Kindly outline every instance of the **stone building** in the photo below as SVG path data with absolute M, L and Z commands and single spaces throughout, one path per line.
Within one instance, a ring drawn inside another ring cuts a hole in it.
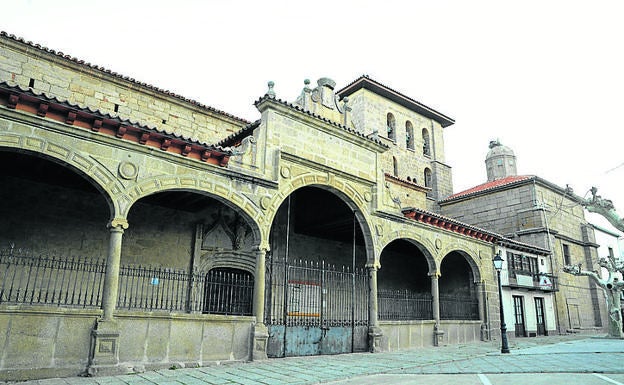
M 473 225 L 470 217 L 439 214 L 438 201 L 452 194 L 451 167 L 445 163 L 443 131 L 454 123 L 453 119 L 365 75 L 337 91 L 333 80 L 322 77 L 313 88 L 307 80 L 294 103 L 277 98 L 274 83 L 255 103 L 260 117 L 252 122 L 1 32 L 0 35 L 0 212 L 3 219 L 0 223 L 0 380 L 88 374 L 127 373 L 160 367 L 206 365 L 214 361 L 264 359 L 283 356 L 405 349 L 418 346 L 476 341 L 496 336 L 499 325 L 497 284 L 491 258 L 498 252 L 527 253 L 549 259 L 549 248 L 529 231 L 521 241 Z M 461 199 L 445 200 L 445 211 Z M 580 244 L 570 242 L 572 253 Z
M 509 279 L 505 284 L 509 293 L 504 306 L 508 315 L 505 320 L 513 320 L 520 332 L 516 331 L 516 336 L 529 335 L 537 331 L 527 327 L 526 322 L 533 322 L 537 315 L 532 314 L 535 292 L 543 287 L 540 274 L 546 271 L 556 274 L 549 281 L 558 288 L 553 299 L 556 312 L 556 331 L 561 333 L 582 329 L 602 330 L 606 324 L 603 294 L 587 277 L 578 277 L 561 273 L 564 265 L 582 263 L 589 271 L 598 269 L 598 249 L 593 226 L 585 220 L 584 211 L 577 198 L 567 190 L 537 176 L 531 175 L 516 175 L 516 158 L 512 150 L 496 141 L 492 141 L 486 158 L 487 182 L 443 199 L 439 202 L 443 214 L 459 220 L 496 231 L 506 237 L 553 251 L 550 255 L 537 255 L 506 253 Z M 526 280 L 527 284 L 520 284 L 521 280 Z M 525 274 L 533 279 L 524 278 Z

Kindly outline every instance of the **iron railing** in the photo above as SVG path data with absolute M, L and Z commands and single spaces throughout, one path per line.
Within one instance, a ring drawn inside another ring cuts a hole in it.
M 268 258 L 266 294 L 267 309 L 265 322 L 269 325 L 306 326 L 326 327 L 355 325 L 362 326 L 368 325 L 368 276 L 364 269 L 345 267 L 340 267 L 324 262 L 299 260 L 287 261 L 275 258 Z
M 203 287 L 204 287 L 203 313 L 221 314 L 228 315 L 251 315 L 252 311 L 254 280 L 251 274 L 230 269 L 215 269 L 210 271 L 204 277 Z
M 558 277 L 552 274 L 542 273 L 537 273 L 524 270 L 510 269 L 509 272 L 509 286 L 513 287 L 534 288 L 546 291 L 558 291 Z
M 138 310 L 184 311 L 231 315 L 252 315 L 253 288 L 254 284 L 252 275 L 242 271 L 231 269 L 217 269 L 211 270 L 206 274 L 190 274 L 183 270 L 176 270 L 165 268 L 152 268 L 140 266 L 125 266 L 120 269 L 118 302 L 116 306 L 120 309 Z
M 232 315 L 252 315 L 253 276 L 247 272 L 231 269 L 214 269 L 205 274 L 191 274 L 183 270 L 132 265 L 120 266 L 117 305 L 117 309 L 180 312 L 196 312 Z M 101 308 L 106 264 L 104 260 L 95 260 L 84 258 L 67 258 L 55 256 L 41 256 L 34 253 L 16 249 L 0 250 L 0 304 L 18 305 L 23 304 L 89 308 Z
M 188 272 L 181 270 L 175 270 L 164 268 L 153 268 L 141 266 L 121 266 L 119 273 L 119 287 L 117 309 L 138 310 L 148 310 L 187 311 L 192 303 L 189 299 L 189 285 L 191 278 Z
M 440 319 L 445 320 L 479 320 L 478 300 L 475 298 L 467 296 L 445 295 L 440 295 Z
M 379 289 L 377 298 L 378 300 L 378 316 L 379 320 L 428 320 L 433 319 L 432 302 L 432 296 L 428 293 L 421 293 L 408 290 L 395 290 Z
M 89 308 L 100 308 L 104 277 L 106 268 L 104 260 L 92 260 L 84 258 L 65 258 L 54 256 L 41 256 L 35 255 L 31 252 L 11 248 L 7 250 L 0 251 L 0 303 L 7 304 L 41 304 L 61 306 Z

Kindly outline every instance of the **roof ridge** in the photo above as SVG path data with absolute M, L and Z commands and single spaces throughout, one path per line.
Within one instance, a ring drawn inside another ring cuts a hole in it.
M 445 202 L 462 197 L 466 197 L 478 194 L 487 191 L 491 191 L 495 189 L 511 185 L 517 183 L 532 179 L 536 177 L 535 175 L 516 175 L 514 176 L 509 176 L 491 181 L 486 182 L 472 187 L 451 195 L 445 198 L 440 200 L 440 202 Z
M 423 107 L 448 120 L 453 123 L 455 123 L 454 119 L 432 107 L 429 106 L 391 87 L 390 87 L 383 83 L 372 78 L 368 74 L 363 74 L 337 91 L 336 90 L 336 94 L 340 95 L 344 91 L 358 82 L 364 79 L 368 81 L 386 89 L 406 99 L 411 102 Z
M 332 120 L 307 110 L 299 106 L 287 101 L 267 95 L 264 95 L 254 102 L 254 105 L 257 105 L 263 101 L 269 99 L 300 112 L 302 112 L 317 119 L 333 125 L 355 135 L 385 147 L 386 148 L 390 147 L 384 143 L 380 140 L 366 135 L 357 130 L 350 128 Z

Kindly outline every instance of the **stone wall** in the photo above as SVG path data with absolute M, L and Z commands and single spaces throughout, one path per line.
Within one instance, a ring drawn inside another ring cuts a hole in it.
M 186 314 L 121 312 L 117 317 L 119 328 L 119 364 L 115 373 L 132 373 L 158 369 L 205 366 L 226 361 L 246 361 L 250 359 L 250 342 L 253 317 Z M 101 315 L 101 311 L 28 306 L 12 306 L 0 305 L 0 343 L 3 349 L 0 355 L 0 378 L 9 381 L 20 381 L 54 377 L 74 377 L 86 373 L 91 343 L 91 332 L 96 321 Z
M 94 68 L 43 50 L 28 48 L 3 35 L 0 40 L 0 82 L 7 81 L 27 88 L 32 83 L 32 91 L 43 92 L 50 96 L 76 104 L 87 106 L 93 109 L 162 130 L 209 143 L 215 143 L 243 127 L 246 121 L 220 112 L 163 92 L 151 86 L 135 82 L 129 88 L 129 82 L 120 75 L 115 76 L 101 69 Z
M 413 182 L 421 186 L 425 186 L 424 173 L 426 167 L 433 172 L 433 187 L 436 194 L 447 195 L 452 189 L 452 182 L 450 172 L 445 172 L 435 165 L 436 162 L 444 164 L 445 159 L 443 129 L 440 124 L 415 112 L 394 103 L 383 97 L 363 89 L 356 92 L 349 97 L 349 104 L 352 108 L 352 118 L 355 128 L 367 135 L 376 135 L 391 148 L 380 157 L 380 167 L 383 173 L 394 175 L 394 160 L 396 160 L 398 174 L 396 176 L 402 179 L 410 178 Z M 396 119 L 395 140 L 388 138 L 387 127 L 387 113 L 392 113 Z M 428 131 L 430 139 L 430 155 L 423 155 L 423 149 L 424 142 L 422 132 L 423 128 Z M 408 148 L 406 137 L 406 130 L 407 122 L 411 123 L 413 130 L 413 148 Z M 436 175 L 437 171 L 444 175 Z

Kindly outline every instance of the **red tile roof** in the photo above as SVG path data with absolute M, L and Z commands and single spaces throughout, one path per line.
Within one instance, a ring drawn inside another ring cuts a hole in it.
M 536 177 L 532 175 L 523 175 L 521 176 L 510 176 L 485 183 L 452 195 L 442 200 L 443 202 L 459 198 L 464 197 L 475 195 L 483 192 L 497 189 L 506 186 L 525 181 L 530 180 Z

